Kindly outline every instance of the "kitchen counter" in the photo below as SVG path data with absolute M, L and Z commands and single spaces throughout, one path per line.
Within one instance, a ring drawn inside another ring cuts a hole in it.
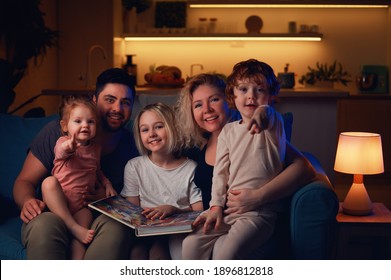
M 297 87 L 299 88 L 287 89 L 281 89 L 278 95 L 279 98 L 338 98 L 345 97 L 349 96 L 349 92 L 340 90 L 325 88 L 315 88 Z M 152 95 L 170 96 L 178 94 L 182 88 L 163 88 L 141 86 L 137 86 L 136 91 L 137 95 Z M 90 94 L 94 93 L 95 88 L 80 88 L 76 89 L 42 89 L 42 95 L 57 95 L 80 94 Z M 373 95 L 371 94 L 364 94 L 367 95 Z
M 287 89 L 281 89 L 277 97 L 286 98 L 290 98 L 294 97 L 301 98 L 305 97 L 316 98 L 336 98 L 345 97 L 349 96 L 349 92 L 335 89 L 323 88 L 297 87 L 299 88 Z M 181 88 L 162 88 L 146 87 L 142 86 L 136 88 L 137 93 L 138 95 L 142 94 L 155 95 L 175 95 L 180 92 Z
M 288 89 L 281 89 L 279 95 L 278 93 L 278 97 L 283 98 L 291 98 L 295 97 L 304 98 L 338 98 L 350 96 L 348 91 L 345 91 L 331 88 L 327 88 L 305 87 L 296 87 L 298 88 Z

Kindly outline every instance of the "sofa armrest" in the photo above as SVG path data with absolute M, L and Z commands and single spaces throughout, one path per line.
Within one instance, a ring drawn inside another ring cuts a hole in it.
M 336 217 L 339 205 L 337 197 L 333 189 L 328 180 L 324 180 L 320 179 L 309 184 L 298 190 L 292 197 L 291 201 L 290 222 L 291 242 L 293 258 L 298 259 L 329 259 L 331 256 L 335 233 L 336 223 Z

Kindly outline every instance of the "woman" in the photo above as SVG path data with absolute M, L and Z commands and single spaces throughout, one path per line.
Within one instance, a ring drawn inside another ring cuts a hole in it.
M 219 76 L 211 74 L 200 74 L 190 79 L 181 92 L 176 108 L 179 120 L 180 130 L 185 140 L 185 148 L 189 149 L 189 157 L 194 159 L 198 164 L 195 175 L 195 184 L 202 189 L 203 200 L 205 209 L 209 208 L 210 194 L 212 181 L 213 169 L 215 164 L 216 154 L 217 138 L 225 124 L 230 121 L 237 119 L 238 113 L 229 109 L 225 98 L 225 92 L 226 84 Z M 292 194 L 302 186 L 315 179 L 316 175 L 315 171 L 309 162 L 297 149 L 287 142 L 285 163 L 286 167 L 280 174 L 262 188 L 256 190 L 244 189 L 233 191 L 228 194 L 226 214 L 235 213 L 241 213 L 253 210 L 264 204 L 286 197 Z M 251 126 L 251 130 L 254 134 L 260 126 L 257 117 L 253 117 L 253 122 Z M 256 110 L 254 116 L 258 115 Z

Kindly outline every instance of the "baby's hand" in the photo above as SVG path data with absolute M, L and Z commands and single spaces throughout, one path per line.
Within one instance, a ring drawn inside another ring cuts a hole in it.
M 79 146 L 80 148 L 80 143 L 78 143 L 76 142 L 76 138 L 75 136 L 77 132 L 72 135 L 71 134 L 71 138 L 67 140 L 62 143 L 62 147 L 66 153 L 73 153 Z
M 247 127 L 251 134 L 254 134 L 259 133 L 263 130 L 267 129 L 269 125 L 269 120 L 272 108 L 270 106 L 264 105 L 265 106 L 260 106 L 255 110 L 253 115 Z
M 115 189 L 113 187 L 111 183 L 107 183 L 105 186 L 105 189 L 106 197 L 114 196 L 118 194 L 117 193 Z

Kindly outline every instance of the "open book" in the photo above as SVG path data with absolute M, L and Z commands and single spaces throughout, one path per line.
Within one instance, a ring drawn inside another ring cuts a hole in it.
M 119 195 L 99 200 L 89 204 L 88 206 L 134 229 L 137 236 L 143 236 L 160 235 L 180 233 L 190 232 L 193 230 L 192 223 L 201 212 L 194 211 L 172 215 L 162 220 L 157 219 L 153 220 L 147 219 L 142 213 L 143 209 L 127 200 Z

